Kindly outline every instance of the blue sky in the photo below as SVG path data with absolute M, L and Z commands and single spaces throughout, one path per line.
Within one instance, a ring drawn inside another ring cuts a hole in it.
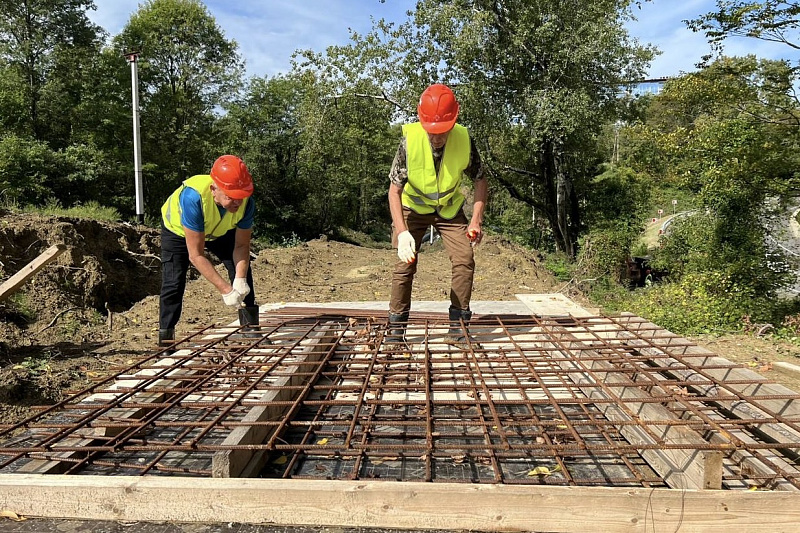
M 364 33 L 371 28 L 371 16 L 397 22 L 406 20 L 405 12 L 415 6 L 415 0 L 282 0 L 205 0 L 205 4 L 227 37 L 237 40 L 249 75 L 272 76 L 289 70 L 293 50 L 310 48 L 321 53 L 328 45 L 348 43 L 349 29 Z M 702 35 L 691 32 L 682 21 L 713 10 L 714 0 L 653 0 L 634 10 L 638 20 L 628 24 L 629 33 L 641 41 L 655 45 L 663 52 L 652 62 L 649 77 L 671 76 L 694 70 L 694 66 L 710 49 Z M 140 4 L 140 0 L 95 0 L 97 10 L 89 13 L 90 18 L 113 35 L 118 34 Z M 750 39 L 739 39 L 726 42 L 726 54 L 731 55 L 755 54 L 760 57 L 799 60 L 800 54 L 787 46 Z

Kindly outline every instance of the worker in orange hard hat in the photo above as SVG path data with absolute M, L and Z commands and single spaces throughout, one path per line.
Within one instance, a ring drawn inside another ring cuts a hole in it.
M 390 182 L 388 197 L 393 226 L 393 239 L 399 259 L 393 272 L 387 342 L 405 346 L 405 328 L 409 315 L 413 280 L 418 265 L 417 254 L 426 229 L 433 226 L 440 234 L 451 261 L 452 269 L 450 296 L 448 342 L 462 345 L 466 340 L 464 328 L 471 318 L 470 304 L 475 266 L 473 246 L 481 241 L 483 217 L 488 194 L 486 174 L 474 142 L 466 128 L 456 123 L 459 112 L 459 104 L 452 90 L 444 84 L 433 84 L 422 92 L 417 109 L 419 121 L 404 125 L 402 131 L 403 135 L 389 174 Z M 474 184 L 474 203 L 471 219 L 467 219 L 463 209 L 465 199 L 461 189 L 463 176 L 468 177 Z
M 258 308 L 255 303 L 252 273 L 250 267 L 250 245 L 256 205 L 251 197 L 254 190 L 252 177 L 246 165 L 240 158 L 232 155 L 224 155 L 215 160 L 209 175 L 196 175 L 184 181 L 162 206 L 161 256 L 162 260 L 162 282 L 160 298 L 159 345 L 169 345 L 175 338 L 175 327 L 180 317 L 187 273 L 190 263 L 218 290 L 225 305 L 238 309 L 240 325 L 255 326 L 259 324 Z M 222 278 L 206 255 L 205 250 L 211 251 L 226 267 L 230 279 Z

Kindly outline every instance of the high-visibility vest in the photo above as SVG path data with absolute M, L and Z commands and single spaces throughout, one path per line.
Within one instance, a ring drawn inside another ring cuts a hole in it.
M 460 189 L 462 176 L 469 163 L 471 146 L 468 132 L 466 128 L 456 123 L 448 136 L 438 175 L 435 168 L 432 151 L 428 135 L 419 122 L 403 125 L 403 132 L 406 142 L 406 151 L 408 178 L 402 193 L 402 204 L 420 214 L 430 214 L 436 212 L 445 219 L 453 219 L 459 212 L 465 199 Z
M 187 187 L 196 190 L 201 197 L 204 222 L 204 232 L 206 242 L 222 236 L 235 227 L 244 216 L 249 198 L 244 199 L 239 209 L 234 213 L 225 210 L 221 215 L 218 205 L 214 201 L 210 186 L 213 182 L 211 175 L 196 175 L 184 181 L 182 185 L 166 200 L 161 209 L 163 221 L 166 228 L 177 235 L 185 237 L 184 227 L 181 222 L 180 193 Z

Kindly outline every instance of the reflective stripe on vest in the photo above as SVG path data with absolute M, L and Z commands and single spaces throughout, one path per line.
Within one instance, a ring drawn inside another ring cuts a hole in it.
M 403 134 L 406 140 L 406 152 L 408 180 L 403 189 L 402 204 L 420 214 L 430 214 L 437 211 L 442 218 L 451 219 L 458 214 L 464 201 L 464 197 L 460 189 L 462 175 L 469 163 L 470 153 L 470 141 L 467 129 L 456 123 L 448 136 L 438 175 L 436 173 L 431 146 L 428 135 L 419 122 L 403 125 Z
M 210 175 L 196 175 L 184 181 L 182 185 L 166 200 L 161 209 L 163 222 L 167 229 L 179 236 L 185 237 L 185 231 L 181 221 L 180 194 L 186 186 L 193 189 L 201 196 L 204 224 L 204 232 L 206 242 L 222 236 L 235 227 L 244 215 L 249 198 L 245 199 L 235 214 L 225 210 L 221 216 L 218 206 L 214 201 L 210 186 L 213 182 Z

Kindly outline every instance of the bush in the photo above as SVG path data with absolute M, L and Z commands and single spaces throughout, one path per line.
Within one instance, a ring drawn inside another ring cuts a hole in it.
M 682 334 L 716 333 L 741 330 L 743 326 L 742 317 L 755 313 L 762 316 L 770 307 L 769 302 L 759 301 L 748 287 L 737 284 L 725 273 L 707 272 L 696 274 L 688 274 L 678 281 L 656 285 L 636 292 L 628 303 L 631 311 L 675 333 Z

